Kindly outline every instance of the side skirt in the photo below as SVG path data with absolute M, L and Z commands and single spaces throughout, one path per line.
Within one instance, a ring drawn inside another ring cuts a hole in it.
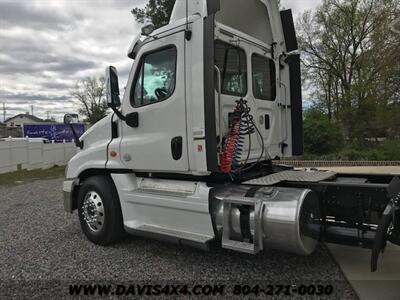
M 173 241 L 183 244 L 194 246 L 198 248 L 207 249 L 209 244 L 215 237 L 210 214 L 208 200 L 210 188 L 204 183 L 173 180 L 167 180 L 136 177 L 136 174 L 111 174 L 117 189 L 121 203 L 121 207 L 126 231 L 138 235 L 159 239 Z

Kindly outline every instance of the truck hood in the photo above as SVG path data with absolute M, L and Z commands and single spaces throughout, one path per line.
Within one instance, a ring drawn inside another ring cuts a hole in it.
M 96 123 L 85 132 L 80 138 L 81 142 L 82 140 L 84 144 L 84 149 L 85 149 L 99 143 L 104 143 L 105 141 L 109 141 L 111 138 L 111 122 L 113 114 L 110 114 L 105 117 Z

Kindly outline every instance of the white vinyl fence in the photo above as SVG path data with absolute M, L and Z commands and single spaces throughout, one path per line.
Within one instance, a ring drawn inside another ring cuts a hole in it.
M 67 164 L 70 158 L 76 154 L 77 149 L 74 143 L 44 143 L 41 139 L 18 138 L 7 138 L 0 140 L 0 174 L 11 172 L 21 169 L 33 170 L 34 169 L 44 169 L 59 165 L 59 166 Z

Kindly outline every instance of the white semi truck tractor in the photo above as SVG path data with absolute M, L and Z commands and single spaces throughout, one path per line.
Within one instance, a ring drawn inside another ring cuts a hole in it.
M 117 241 L 126 233 L 171 241 L 207 249 L 212 245 L 252 255 L 269 248 L 305 255 L 311 254 L 320 241 L 372 248 L 371 269 L 376 270 L 378 257 L 388 242 L 400 245 L 400 179 L 390 175 L 356 175 L 317 171 L 297 171 L 290 167 L 272 163 L 273 160 L 302 154 L 302 110 L 300 60 L 291 10 L 279 11 L 277 0 L 177 0 L 169 24 L 156 30 L 150 23 L 143 26 L 141 34 L 135 38 L 128 52 L 133 63 L 122 101 L 120 101 L 117 71 L 113 66 L 106 69 L 107 102 L 113 112 L 89 129 L 76 143 L 81 150 L 69 161 L 63 186 L 65 210 L 71 213 L 77 209 L 83 233 L 95 244 L 106 245 Z M 65 115 L 65 122 L 72 126 L 77 115 Z

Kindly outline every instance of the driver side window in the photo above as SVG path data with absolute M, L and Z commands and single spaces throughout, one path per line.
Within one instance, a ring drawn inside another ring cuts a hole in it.
M 175 88 L 176 76 L 177 50 L 172 46 L 142 56 L 139 72 L 136 76 L 134 81 L 134 85 L 131 91 L 131 96 L 130 98 L 132 106 L 139 107 L 159 102 L 168 99 L 173 93 Z

